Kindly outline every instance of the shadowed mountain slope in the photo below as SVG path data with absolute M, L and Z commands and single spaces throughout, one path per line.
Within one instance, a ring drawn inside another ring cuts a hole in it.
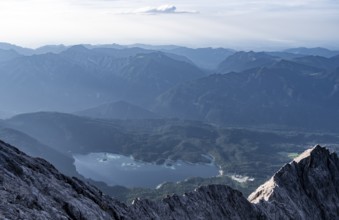
M 338 55 L 339 55 L 339 51 L 330 50 L 325 48 L 318 47 L 314 48 L 310 48 L 301 47 L 297 48 L 293 48 L 285 50 L 285 52 L 296 54 L 311 55 L 316 56 L 331 57 Z
M 142 106 L 146 106 L 154 102 L 155 97 L 175 85 L 204 76 L 204 72 L 194 65 L 188 62 L 184 58 L 171 54 L 170 57 L 161 52 L 146 51 L 139 48 L 130 48 L 122 50 L 105 48 L 88 49 L 84 46 L 78 45 L 69 48 L 58 54 L 49 53 L 37 55 L 14 57 L 7 50 L 4 56 L 0 50 L 0 98 L 4 107 L 1 111 L 12 112 L 31 112 L 45 110 L 72 112 L 109 102 L 119 100 L 124 100 Z M 146 53 L 141 54 L 142 50 Z
M 162 50 L 164 51 L 175 54 L 184 56 L 188 58 L 193 61 L 196 65 L 202 68 L 207 69 L 213 70 L 216 69 L 220 62 L 221 62 L 229 56 L 235 53 L 235 51 L 230 49 L 220 48 L 199 48 L 195 49 L 183 47 L 178 47 L 172 49 L 166 50 Z
M 282 58 L 272 56 L 264 52 L 255 52 L 251 51 L 249 52 L 245 52 L 241 51 L 234 54 L 226 58 L 224 61 L 219 64 L 218 69 L 217 71 L 221 73 L 234 72 L 240 72 L 249 69 L 260 67 L 268 66 L 281 59 Z
M 94 118 L 115 119 L 152 119 L 160 118 L 160 116 L 148 110 L 138 106 L 129 103 L 124 101 L 117 101 L 119 102 L 108 103 L 104 104 L 91 108 L 80 111 L 75 113 L 77 115 L 90 117 Z
M 172 117 L 200 120 L 226 125 L 261 126 L 267 126 L 274 125 L 280 127 L 292 127 L 304 129 L 318 129 L 337 130 L 337 117 L 339 109 L 338 70 L 329 72 L 325 70 L 302 64 L 291 61 L 282 60 L 272 64 L 268 67 L 261 67 L 244 71 L 239 73 L 233 72 L 225 74 L 215 74 L 177 86 L 169 90 L 158 97 L 157 102 L 153 110 L 161 114 Z

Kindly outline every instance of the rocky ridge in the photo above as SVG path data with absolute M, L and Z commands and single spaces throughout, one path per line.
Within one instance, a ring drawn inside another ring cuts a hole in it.
M 331 153 L 326 149 L 318 145 L 311 149 L 307 150 L 296 158 L 290 163 L 282 167 L 271 179 L 261 186 L 249 196 L 249 200 L 264 213 L 272 219 L 339 219 L 339 161 L 338 157 L 335 153 Z
M 0 219 L 147 219 L 334 219 L 339 216 L 339 159 L 335 153 L 331 153 L 324 148 L 317 146 L 301 155 L 296 159 L 282 168 L 267 182 L 261 186 L 247 199 L 239 192 L 224 185 L 212 185 L 198 188 L 193 192 L 187 193 L 181 196 L 173 195 L 156 202 L 147 200 L 137 199 L 131 205 L 127 205 L 103 194 L 97 189 L 75 178 L 68 177 L 60 173 L 50 164 L 43 159 L 30 157 L 0 140 Z

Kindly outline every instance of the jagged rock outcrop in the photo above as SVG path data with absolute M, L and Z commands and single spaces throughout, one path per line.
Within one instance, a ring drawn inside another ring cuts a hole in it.
M 336 153 L 330 153 L 327 149 L 318 145 L 306 151 L 296 158 L 290 163 L 281 168 L 271 179 L 261 186 L 253 193 L 249 197 L 249 201 L 253 203 L 270 219 L 339 219 L 339 161 Z
M 50 164 L 42 159 L 30 157 L 11 146 L 0 141 L 0 219 L 128 219 L 236 219 L 336 219 L 339 215 L 339 198 L 338 194 L 339 162 L 336 154 L 318 146 L 306 152 L 276 173 L 271 179 L 250 196 L 249 201 L 238 191 L 222 185 L 213 185 L 198 188 L 193 192 L 187 193 L 182 196 L 169 196 L 161 201 L 153 201 L 137 199 L 129 206 L 102 194 L 99 190 L 75 178 L 68 177 L 60 173 Z
M 200 187 L 193 192 L 187 193 L 182 196 L 169 196 L 161 201 L 157 202 L 154 202 L 146 200 L 135 200 L 131 209 L 133 210 L 134 216 L 143 216 L 143 219 L 156 219 L 160 220 L 167 219 L 181 219 L 185 220 L 194 219 L 196 220 L 201 219 L 230 219 L 234 220 L 251 219 L 266 219 L 240 192 L 224 185 L 211 185 L 204 187 Z
M 86 184 L 75 178 L 70 178 L 60 173 L 49 163 L 42 159 L 30 157 L 15 148 L 8 145 L 0 141 L 0 219 L 60 219 L 113 219 L 117 214 L 124 215 L 127 213 L 127 206 L 104 195 L 97 189 Z

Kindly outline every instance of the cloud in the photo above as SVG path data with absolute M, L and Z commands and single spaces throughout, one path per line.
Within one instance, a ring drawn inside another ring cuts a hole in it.
M 332 48 L 338 46 L 339 0 L 229 0 L 225 1 L 217 0 L 171 0 L 169 5 L 163 5 L 162 0 L 35 0 L 0 0 L 0 24 L 1 30 L 0 41 L 5 41 L 29 47 L 35 47 L 44 44 L 75 44 L 84 43 L 101 44 L 110 43 L 131 44 L 135 43 L 156 44 L 175 44 L 199 47 L 217 46 L 234 47 L 242 49 L 258 47 L 262 48 L 306 46 L 312 47 L 321 46 Z M 144 7 L 148 5 L 155 7 Z M 193 9 L 198 11 L 189 11 Z
M 149 14 L 158 13 L 176 13 L 177 9 L 176 6 L 172 5 L 163 5 L 155 8 L 149 7 L 143 8 L 136 10 L 142 13 L 151 13 Z
M 158 14 L 189 14 L 198 13 L 198 12 L 194 10 L 188 11 L 187 10 L 185 11 L 177 10 L 177 7 L 173 5 L 162 5 L 158 7 L 144 7 L 132 10 L 128 10 L 123 12 L 123 13 L 128 14 L 149 14 L 153 15 Z

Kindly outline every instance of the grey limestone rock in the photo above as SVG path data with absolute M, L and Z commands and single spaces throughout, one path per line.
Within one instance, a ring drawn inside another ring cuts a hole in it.
M 252 219 L 338 219 L 339 213 L 339 161 L 337 155 L 319 146 L 305 152 L 293 161 L 282 168 L 267 182 L 261 186 L 247 199 L 238 191 L 224 185 L 213 185 L 202 187 L 181 196 L 169 196 L 160 201 L 153 201 L 137 199 L 131 205 L 127 205 L 105 195 L 94 187 L 75 178 L 71 178 L 62 174 L 45 160 L 28 156 L 12 146 L 0 141 L 0 219 L 34 219 L 38 220 L 53 219 L 86 219 L 90 220 L 101 219 L 153 219 L 157 220 L 172 219 Z
M 290 163 L 282 167 L 271 179 L 261 186 L 248 197 L 250 201 L 271 219 L 339 219 L 339 161 L 336 153 L 330 153 L 327 149 L 318 145 L 313 148 L 306 151 L 296 158 Z

